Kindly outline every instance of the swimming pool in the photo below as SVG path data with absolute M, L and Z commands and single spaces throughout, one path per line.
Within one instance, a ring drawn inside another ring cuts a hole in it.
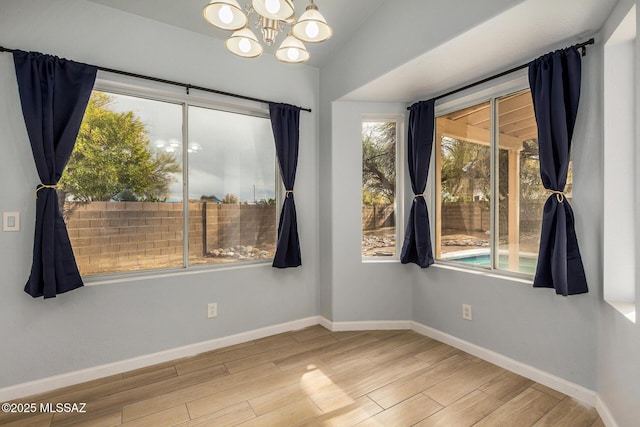
M 443 260 L 463 263 L 485 268 L 491 268 L 490 256 L 487 252 L 483 254 L 464 254 L 449 256 L 445 256 Z M 537 263 L 537 257 L 530 255 L 521 255 L 519 258 L 519 272 L 525 274 L 534 275 Z M 505 254 L 499 254 L 498 264 L 499 270 L 508 270 L 508 256 Z

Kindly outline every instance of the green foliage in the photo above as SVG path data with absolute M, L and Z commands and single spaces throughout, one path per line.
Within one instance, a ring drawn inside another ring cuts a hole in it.
M 396 187 L 396 122 L 379 122 L 371 123 L 367 122 L 363 124 L 362 141 L 363 158 L 362 171 L 362 201 L 364 205 L 383 204 L 394 204 Z
M 387 205 L 392 203 L 388 198 L 382 195 L 378 192 L 373 192 L 364 187 L 362 194 L 362 202 L 364 206 L 383 205 Z
M 520 196 L 522 200 L 539 201 L 545 201 L 549 194 L 542 184 L 539 167 L 538 152 L 538 144 L 537 140 L 527 140 L 523 142 L 523 149 L 521 152 L 520 175 Z M 503 183 L 506 189 L 508 182 Z
M 172 174 L 180 172 L 181 168 L 173 154 L 162 152 L 155 155 L 151 151 L 148 133 L 143 122 L 131 112 L 117 113 L 110 108 L 111 98 L 102 92 L 93 92 L 87 107 L 74 150 L 58 184 L 64 200 L 71 196 L 73 200 L 84 202 L 116 200 L 135 201 L 157 201 L 166 199 L 170 185 L 173 180 Z
M 485 199 L 489 200 L 490 190 L 490 147 L 452 138 L 444 137 L 441 143 L 441 158 L 442 170 L 441 175 L 443 201 L 472 201 L 474 190 L 485 195 Z M 536 139 L 523 141 L 523 149 L 520 153 L 520 200 L 535 201 L 533 200 L 544 201 L 550 194 L 543 187 L 540 176 L 538 154 L 538 143 Z M 508 160 L 508 150 L 500 149 L 498 154 L 499 182 L 499 198 L 502 200 L 508 197 L 509 158 Z M 569 184 L 566 191 L 569 192 L 571 188 Z M 571 169 L 568 175 L 571 179 Z
M 442 167 L 441 172 L 442 192 L 445 201 L 473 201 L 473 194 L 475 189 L 487 195 L 490 193 L 490 151 L 489 147 L 443 136 L 441 144 L 441 161 Z
M 222 203 L 225 204 L 238 204 L 239 202 L 239 200 L 237 196 L 233 194 L 229 193 L 227 193 L 222 200 Z
M 257 201 L 257 204 L 262 205 L 267 205 L 271 206 L 276 204 L 276 199 L 272 198 L 266 199 L 264 198 Z

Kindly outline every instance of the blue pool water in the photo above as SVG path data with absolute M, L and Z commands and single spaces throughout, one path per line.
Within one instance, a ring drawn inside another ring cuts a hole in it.
M 462 255 L 449 258 L 446 258 L 447 261 L 454 261 L 485 268 L 490 268 L 491 266 L 489 254 L 481 254 L 477 255 Z M 538 259 L 530 256 L 520 256 L 519 261 L 519 273 L 534 275 Z M 499 269 L 504 270 L 508 270 L 508 259 L 507 255 L 500 255 L 498 262 Z

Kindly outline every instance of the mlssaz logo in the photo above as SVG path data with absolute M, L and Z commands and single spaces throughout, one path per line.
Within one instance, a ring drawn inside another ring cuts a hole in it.
M 40 403 L 40 413 L 86 413 L 86 403 L 55 403 L 48 402 L 50 403 Z

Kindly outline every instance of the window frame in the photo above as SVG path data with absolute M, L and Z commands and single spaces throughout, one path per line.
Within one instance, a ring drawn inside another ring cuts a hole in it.
M 230 101 L 228 97 L 204 92 L 185 93 L 184 89 L 154 82 L 142 82 L 138 79 L 100 71 L 92 90 L 110 94 L 134 97 L 177 105 L 182 109 L 182 142 L 189 140 L 188 112 L 190 106 L 211 109 L 224 112 L 262 118 L 270 120 L 269 108 L 257 102 L 238 99 Z M 189 265 L 189 207 L 188 200 L 189 167 L 188 144 L 182 143 L 182 179 L 183 257 L 182 265 L 177 267 L 154 268 L 108 273 L 101 273 L 81 276 L 85 285 L 97 285 L 193 274 L 258 267 L 271 266 L 273 258 L 260 260 L 231 263 Z M 277 231 L 284 193 L 284 189 L 278 165 L 277 156 L 274 151 L 275 188 L 276 207 L 274 226 Z
M 619 199 L 626 194 L 637 194 L 638 182 L 638 174 L 635 169 L 639 159 L 639 151 L 635 148 L 638 137 L 636 89 L 637 63 L 637 9 L 635 3 L 625 12 L 603 44 L 603 104 L 604 108 L 603 161 L 603 185 L 605 189 L 603 196 L 603 231 L 602 249 L 603 271 L 603 299 L 629 321 L 636 325 L 639 304 L 637 286 L 638 269 L 635 262 L 638 258 L 637 229 L 638 197 L 625 200 L 621 203 Z M 626 176 L 626 180 L 620 180 L 621 175 Z
M 364 235 L 362 228 L 362 196 L 360 196 L 360 255 L 362 263 L 399 263 L 401 253 L 404 234 L 404 225 L 405 221 L 404 217 L 405 193 L 405 172 L 406 168 L 405 147 L 405 122 L 406 116 L 401 114 L 362 114 L 360 122 L 360 135 L 362 135 L 362 126 L 364 123 L 381 122 L 395 122 L 396 126 L 396 151 L 395 155 L 396 175 L 395 196 L 394 200 L 395 220 L 396 248 L 395 255 L 391 257 L 386 257 L 364 256 L 362 253 L 362 243 Z M 360 166 L 360 191 L 362 194 L 362 166 Z M 362 138 L 360 138 L 360 162 L 362 162 Z
M 491 135 L 490 156 L 491 173 L 490 182 L 491 195 L 497 194 L 499 179 L 499 173 L 496 165 L 499 147 L 495 142 L 498 137 L 497 118 L 497 101 L 501 97 L 530 89 L 527 69 L 523 69 L 512 74 L 445 98 L 441 101 L 436 102 L 434 118 L 434 143 L 432 149 L 431 165 L 428 176 L 428 187 L 430 203 L 428 205 L 434 255 L 437 241 L 436 236 L 440 226 L 440 219 L 437 215 L 437 204 L 442 196 L 437 193 L 436 169 L 440 167 L 436 150 L 440 150 L 440 144 L 435 139 L 435 120 L 440 117 L 459 110 L 486 102 L 490 103 L 490 114 L 491 120 L 490 131 Z M 497 197 L 492 197 L 490 213 L 490 255 L 492 263 L 489 269 L 459 262 L 440 259 L 434 257 L 435 265 L 476 274 L 481 274 L 508 279 L 517 282 L 532 284 L 535 273 L 531 275 L 524 273 L 498 269 L 493 266 L 493 261 L 499 250 L 499 238 L 496 234 L 496 217 L 499 201 Z

